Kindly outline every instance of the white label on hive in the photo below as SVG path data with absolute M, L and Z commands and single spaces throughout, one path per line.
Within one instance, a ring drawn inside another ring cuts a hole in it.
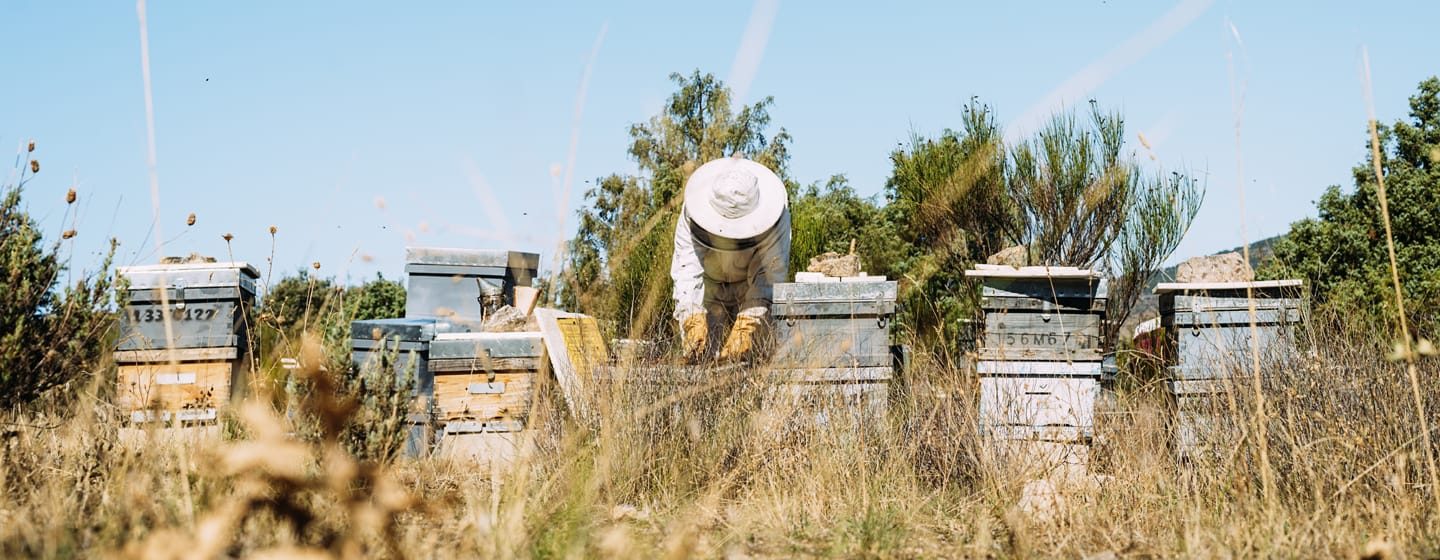
M 195 384 L 196 380 L 196 373 L 192 372 L 181 372 L 177 373 L 160 373 L 156 375 L 155 383 L 158 385 L 174 385 Z
M 175 416 L 177 420 L 182 421 L 213 420 L 217 418 L 217 410 L 212 408 L 207 409 L 187 409 L 178 411 Z
M 467 390 L 471 394 L 500 394 L 505 392 L 505 382 L 492 382 L 490 383 L 470 383 Z

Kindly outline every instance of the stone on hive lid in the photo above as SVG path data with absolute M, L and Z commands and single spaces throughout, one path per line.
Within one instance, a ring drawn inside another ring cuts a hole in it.
M 1230 252 L 1216 255 L 1196 257 L 1187 260 L 1179 265 L 1176 276 L 1176 281 L 1180 283 L 1223 282 L 1249 282 L 1254 280 L 1254 272 L 1240 253 Z
M 988 257 L 986 263 L 992 265 L 1006 265 L 1014 267 L 1022 267 L 1028 265 L 1028 247 L 1021 245 L 1017 245 L 1004 249 Z
M 821 273 L 827 276 L 838 277 L 858 276 L 861 271 L 861 263 L 858 255 L 853 254 L 843 255 L 833 252 L 828 252 L 810 259 L 807 272 Z
M 195 252 L 185 257 L 171 256 L 162 257 L 161 264 L 181 264 L 204 263 L 216 263 L 217 259 L 209 256 L 205 256 Z

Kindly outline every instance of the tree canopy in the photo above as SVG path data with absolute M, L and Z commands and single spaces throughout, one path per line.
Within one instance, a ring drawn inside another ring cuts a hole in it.
M 1293 223 L 1290 232 L 1275 245 L 1275 259 L 1259 273 L 1264 277 L 1299 277 L 1308 282 L 1317 310 L 1381 329 L 1398 319 L 1367 130 L 1363 160 L 1353 168 L 1353 189 L 1347 192 L 1337 185 L 1329 186 L 1316 203 L 1318 216 Z M 1385 182 L 1399 273 L 1408 314 L 1422 333 L 1432 336 L 1440 326 L 1440 211 L 1440 106 L 1440 79 L 1432 77 L 1419 84 L 1417 93 L 1409 98 L 1409 121 L 1400 120 L 1389 126 L 1379 126 L 1381 166 Z
M 790 137 L 783 127 L 770 134 L 772 97 L 734 110 L 730 90 L 712 75 L 696 71 L 689 75 L 671 74 L 678 90 L 668 98 L 662 113 L 630 127 L 630 156 L 639 166 L 639 175 L 613 174 L 600 179 L 585 194 L 586 205 L 579 213 L 579 229 L 568 245 L 567 268 L 559 294 L 562 305 L 600 316 L 614 335 L 658 339 L 668 336 L 673 327 L 668 320 L 673 306 L 668 273 L 673 236 L 686 178 L 705 161 L 738 154 L 768 166 L 790 185 L 787 173 Z
M 968 339 L 964 321 L 973 315 L 976 293 L 962 272 L 1007 245 L 1024 245 L 1029 264 L 1094 268 L 1110 276 L 1110 338 L 1134 304 L 1145 281 L 1178 246 L 1203 201 L 1203 187 L 1185 172 L 1145 174 L 1133 153 L 1124 151 L 1125 123 L 1119 113 L 1105 113 L 1092 104 L 1088 123 L 1072 112 L 1061 112 L 1030 138 L 1007 147 L 990 107 L 973 101 L 965 108 L 961 130 L 946 130 L 933 140 L 915 134 L 908 145 L 892 152 L 893 171 L 886 185 L 886 215 L 907 245 L 888 273 L 904 280 L 902 294 L 906 323 L 920 339 L 935 342 L 936 349 L 954 349 L 954 341 Z

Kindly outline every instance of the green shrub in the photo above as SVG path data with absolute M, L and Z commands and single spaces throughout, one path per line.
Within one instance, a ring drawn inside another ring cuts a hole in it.
M 1376 181 L 1368 143 L 1364 159 L 1353 168 L 1354 190 L 1345 193 L 1339 186 L 1330 186 L 1316 204 L 1319 216 L 1298 221 L 1275 247 L 1275 258 L 1257 272 L 1262 278 L 1304 278 L 1320 311 L 1351 322 L 1356 329 L 1389 328 L 1398 317 Z M 1421 336 L 1434 336 L 1440 329 L 1440 231 L 1440 213 L 1435 212 L 1440 191 L 1440 78 L 1432 77 L 1422 82 L 1409 101 L 1411 121 L 1380 127 L 1380 150 L 1400 280 L 1410 321 Z
M 62 246 L 75 235 L 75 230 L 66 230 L 59 239 L 48 243 L 22 203 L 23 190 L 39 171 L 38 161 L 33 158 L 34 142 L 22 159 L 17 182 L 0 186 L 0 407 L 8 408 L 31 403 L 40 397 L 57 396 L 94 374 L 94 368 L 108 351 L 115 323 L 111 295 L 111 267 L 117 243 L 113 242 L 97 272 L 69 275 L 68 256 L 62 254 Z M 68 206 L 65 218 L 71 218 L 75 197 L 73 189 L 64 197 Z

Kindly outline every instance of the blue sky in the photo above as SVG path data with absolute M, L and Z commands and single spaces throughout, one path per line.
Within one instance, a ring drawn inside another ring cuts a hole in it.
M 1207 178 L 1207 201 L 1177 259 L 1239 245 L 1243 223 L 1250 240 L 1283 232 L 1291 221 L 1314 214 L 1312 202 L 1328 184 L 1349 185 L 1350 169 L 1363 158 L 1366 111 L 1360 68 L 1362 47 L 1369 51 L 1377 116 L 1384 122 L 1402 118 L 1417 82 L 1440 71 L 1440 40 L 1433 39 L 1440 3 L 1137 2 L 843 3 L 782 0 L 724 3 L 627 2 L 622 4 L 287 2 L 219 3 L 159 0 L 146 5 L 154 106 L 160 231 L 166 253 L 228 255 L 222 234 L 233 233 L 232 256 L 268 268 L 271 224 L 279 229 L 275 275 L 320 261 L 324 273 L 360 281 L 378 271 L 399 278 L 406 244 L 539 250 L 547 265 L 570 232 L 587 180 L 635 168 L 625 155 L 628 125 L 653 116 L 672 89 L 667 74 L 700 69 L 742 86 L 746 100 L 774 96 L 773 121 L 794 135 L 791 175 L 805 184 L 842 172 L 863 195 L 880 193 L 889 171 L 888 153 L 913 133 L 932 134 L 959 123 L 962 106 L 972 95 L 990 103 L 1015 136 L 1058 107 L 1095 99 L 1126 114 L 1132 147 L 1138 132 L 1147 136 L 1160 167 L 1187 167 Z M 90 268 L 109 236 L 122 240 L 121 265 L 156 261 L 138 19 L 134 3 L 21 1 L 0 9 L 6 40 L 6 88 L 0 88 L 0 148 L 36 139 L 43 172 L 27 187 L 27 205 L 52 235 L 70 227 L 62 196 L 73 183 L 79 192 L 74 264 Z M 1241 212 L 1232 88 L 1244 91 L 1239 144 L 1245 187 Z

